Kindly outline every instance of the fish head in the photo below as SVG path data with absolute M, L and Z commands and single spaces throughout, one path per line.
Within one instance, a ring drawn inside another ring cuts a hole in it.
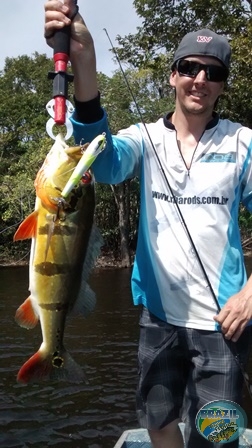
M 63 199 L 62 204 L 63 211 L 62 214 L 63 217 L 72 213 L 80 211 L 84 214 L 83 218 L 85 218 L 87 212 L 87 208 L 93 215 L 95 202 L 94 197 L 94 177 L 91 171 L 89 169 L 82 177 L 78 183 L 68 196 L 67 199 Z
M 59 203 L 64 209 L 68 207 L 74 196 L 79 195 L 80 193 L 80 189 L 85 189 L 86 185 L 93 181 L 91 173 L 85 173 L 79 184 L 73 193 L 68 196 L 70 197 L 66 200 L 61 197 L 61 193 L 77 164 L 81 158 L 88 144 L 81 146 L 76 146 L 70 147 L 64 140 L 62 135 L 58 134 L 52 147 L 46 157 L 42 166 L 38 172 L 34 184 L 37 197 L 39 198 L 42 204 L 49 212 L 53 213 L 58 209 Z

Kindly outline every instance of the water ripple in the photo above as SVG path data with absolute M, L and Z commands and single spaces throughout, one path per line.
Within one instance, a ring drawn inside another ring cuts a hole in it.
M 28 331 L 17 326 L 14 320 L 15 310 L 27 296 L 27 268 L 5 269 L 3 274 L 0 269 L 0 285 L 7 287 L 0 290 L 0 314 L 1 334 L 0 355 L 1 359 L 0 378 L 0 446 L 6 448 L 43 448 L 48 447 L 69 448 L 111 448 L 124 429 L 137 426 L 135 412 L 135 387 L 137 378 L 136 363 L 136 356 L 138 332 L 138 313 L 132 305 L 129 286 L 130 270 L 102 272 L 93 276 L 93 288 L 97 294 L 97 306 L 95 311 L 87 320 L 79 317 L 68 320 L 66 326 L 65 345 L 74 358 L 84 369 L 88 380 L 87 384 L 70 384 L 63 382 L 55 382 L 27 385 L 17 384 L 16 374 L 22 365 L 41 345 L 41 335 L 40 326 Z M 3 305 L 8 290 L 8 309 Z M 120 294 L 123 286 L 124 295 Z

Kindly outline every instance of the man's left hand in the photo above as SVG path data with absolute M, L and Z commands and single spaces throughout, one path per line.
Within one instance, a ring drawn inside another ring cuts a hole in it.
M 252 317 L 252 276 L 251 276 L 244 288 L 238 293 L 230 297 L 229 299 L 218 315 L 214 316 L 215 321 L 220 324 L 223 333 L 226 339 L 236 342 L 244 330 L 247 324 Z

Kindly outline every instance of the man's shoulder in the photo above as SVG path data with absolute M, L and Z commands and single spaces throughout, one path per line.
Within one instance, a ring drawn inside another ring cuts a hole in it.
M 146 129 L 146 127 L 148 131 L 152 131 L 155 132 L 155 131 L 159 132 L 162 131 L 160 130 L 165 131 L 165 129 L 169 128 L 174 130 L 174 126 L 169 122 L 168 127 L 167 124 L 167 119 L 165 115 L 164 116 L 158 117 L 157 120 L 151 122 L 145 123 L 142 122 L 140 125 L 142 129 Z
M 218 126 L 220 130 L 224 132 L 229 136 L 231 137 L 232 135 L 239 134 L 239 137 L 246 136 L 252 139 L 252 131 L 249 127 L 245 126 L 241 123 L 237 122 L 227 119 L 220 119 L 218 123 Z

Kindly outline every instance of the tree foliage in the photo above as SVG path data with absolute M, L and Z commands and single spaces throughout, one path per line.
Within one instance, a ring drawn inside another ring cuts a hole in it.
M 252 88 L 249 81 L 252 67 L 251 57 L 252 25 L 250 1 L 231 0 L 223 3 L 218 0 L 209 0 L 206 5 L 205 0 L 133 0 L 137 14 L 142 18 L 142 24 L 135 33 L 124 37 L 118 36 L 118 46 L 116 50 L 121 60 L 127 63 L 127 70 L 123 74 L 119 69 L 110 77 L 99 72 L 98 79 L 102 102 L 108 113 L 110 127 L 113 133 L 143 119 L 146 122 L 153 121 L 173 108 L 174 95 L 169 85 L 170 68 L 174 52 L 179 42 L 186 32 L 205 27 L 209 27 L 218 33 L 226 35 L 229 39 L 233 54 L 230 77 L 227 83 L 225 95 L 219 105 L 221 115 L 252 127 Z M 52 96 L 52 83 L 47 78 L 48 71 L 53 70 L 53 60 L 37 53 L 32 57 L 24 56 L 6 59 L 5 66 L 0 76 L 0 263 L 12 257 L 16 260 L 29 252 L 30 242 L 13 243 L 12 238 L 18 223 L 33 210 L 35 199 L 33 183 L 37 172 L 52 144 L 51 139 L 46 135 L 45 124 L 49 117 L 45 106 Z M 117 186 L 113 186 L 100 184 L 96 186 L 96 219 L 104 237 L 105 243 L 104 247 L 122 259 L 125 265 L 129 264 L 130 256 L 136 245 L 139 207 L 139 186 L 136 178 Z M 250 217 L 245 210 L 241 209 L 240 223 L 246 234 L 246 239 L 252 226 Z M 71 84 L 68 92 L 71 100 L 73 91 Z
M 19 247 L 13 244 L 12 240 L 16 225 L 33 209 L 35 197 L 33 183 L 36 172 L 43 160 L 48 148 L 49 139 L 45 134 L 45 123 L 47 115 L 45 108 L 50 94 L 50 86 L 48 82 L 43 82 L 43 78 L 52 67 L 52 63 L 46 56 L 35 53 L 34 58 L 23 56 L 16 58 L 7 58 L 4 69 L 1 73 L 0 80 L 0 174 L 0 232 L 1 258 L 11 255 L 15 256 L 23 250 L 27 251 L 28 243 L 21 243 Z
M 251 48 L 252 34 L 252 19 L 250 1 L 232 0 L 223 3 L 218 0 L 209 0 L 206 4 L 205 0 L 134 0 L 134 5 L 137 13 L 142 19 L 142 26 L 138 27 L 137 34 L 130 34 L 126 37 L 118 36 L 118 42 L 120 46 L 117 50 L 121 60 L 129 63 L 138 68 L 151 68 L 152 76 L 159 82 L 167 96 L 169 96 L 169 75 L 175 49 L 184 35 L 188 32 L 207 27 L 219 34 L 226 35 L 232 48 L 232 55 L 231 74 L 224 97 L 220 104 L 220 110 L 223 116 L 240 122 L 251 127 L 252 123 L 252 109 L 251 105 L 252 89 L 249 82 L 252 70 L 252 52 Z
M 0 90 L 1 94 L 0 117 L 0 137 L 1 141 L 0 162 L 0 263 L 7 259 L 18 259 L 29 253 L 30 241 L 19 242 L 14 244 L 12 240 L 17 225 L 33 210 L 35 201 L 34 181 L 36 174 L 52 144 L 52 140 L 47 135 L 45 129 L 46 122 L 49 118 L 45 107 L 52 95 L 52 84 L 47 78 L 48 71 L 53 70 L 52 61 L 45 56 L 35 53 L 34 57 L 22 56 L 16 59 L 7 59 L 4 69 L 0 75 Z M 119 186 L 97 185 L 96 190 L 97 203 L 96 216 L 98 224 L 102 231 L 105 243 L 104 248 L 123 260 L 124 265 L 130 265 L 130 249 L 135 247 L 138 206 L 138 182 L 134 179 Z M 101 73 L 98 75 L 103 104 L 106 108 L 110 119 L 110 127 L 115 134 L 118 129 L 126 127 L 139 120 L 136 107 L 133 103 L 132 97 L 127 88 L 122 74 L 117 72 L 110 78 Z M 156 83 L 152 81 L 150 74 L 146 71 L 139 72 L 134 70 L 126 73 L 132 86 L 133 95 L 138 95 L 139 103 L 145 119 L 156 119 L 164 106 L 160 97 Z M 70 101 L 72 91 L 70 87 Z

